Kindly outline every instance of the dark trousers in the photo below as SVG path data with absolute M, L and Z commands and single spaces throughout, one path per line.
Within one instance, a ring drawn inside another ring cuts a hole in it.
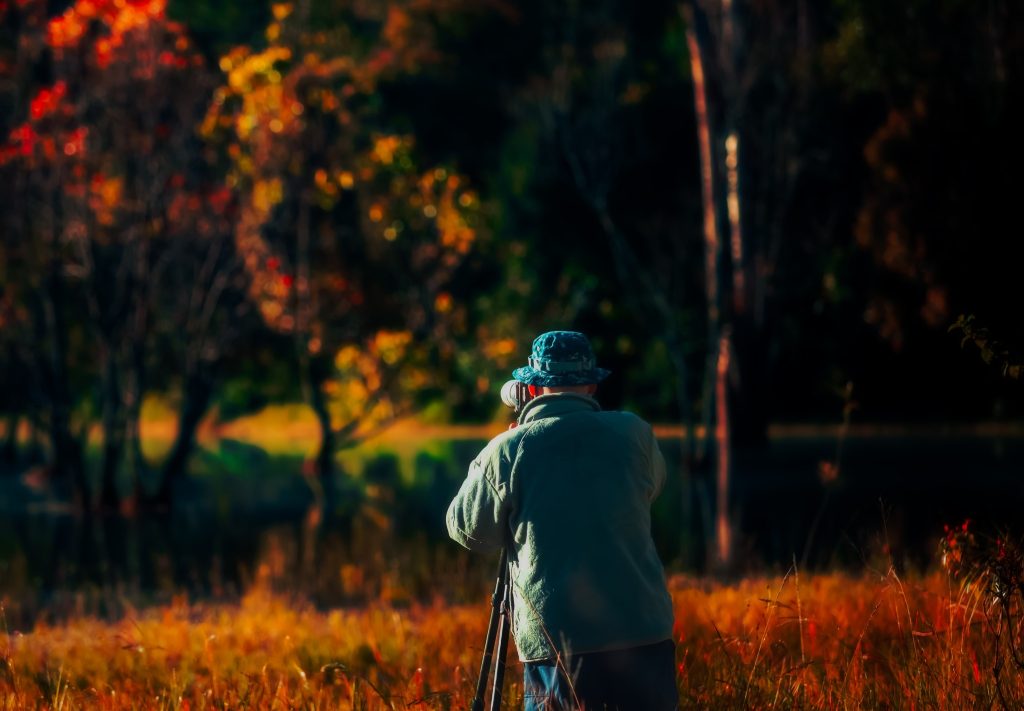
M 564 665 L 572 679 L 571 687 L 562 671 L 553 662 L 524 662 L 524 711 L 566 711 L 582 708 L 588 711 L 675 711 L 678 707 L 678 692 L 675 671 L 675 644 L 671 639 L 659 643 L 620 650 L 573 655 Z

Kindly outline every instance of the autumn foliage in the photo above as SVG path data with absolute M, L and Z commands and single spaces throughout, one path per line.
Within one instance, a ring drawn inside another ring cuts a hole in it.
M 168 505 L 189 455 L 197 425 L 210 406 L 222 363 L 260 339 L 293 340 L 300 392 L 322 424 L 319 474 L 329 480 L 334 451 L 410 412 L 429 371 L 442 371 L 455 355 L 454 339 L 468 332 L 466 304 L 452 297 L 450 284 L 480 238 L 479 196 L 453 166 L 423 162 L 413 136 L 379 99 L 379 87 L 437 61 L 430 20 L 444 3 L 363 4 L 315 22 L 289 4 L 274 4 L 263 47 L 234 46 L 211 67 L 182 24 L 169 18 L 165 0 L 81 0 L 50 16 L 46 3 L 29 0 L 0 8 L 0 17 L 16 28 L 17 52 L 0 59 L 13 104 L 25 103 L 0 142 L 0 171 L 12 181 L 15 209 L 5 215 L 3 286 L 3 345 L 41 382 L 57 479 L 68 482 L 81 506 L 136 508 L 153 491 L 158 505 Z M 161 474 L 153 475 L 141 455 L 139 418 L 144 394 L 170 385 L 182 394 L 176 442 Z M 77 410 L 97 414 L 104 444 L 100 492 L 89 491 L 82 458 L 84 425 L 75 430 Z M 74 382 L 90 379 L 98 384 L 96 400 Z M 121 472 L 127 471 L 133 493 L 122 502 Z M 34 301 L 48 305 L 37 311 L 13 308 Z M 150 368 L 170 362 L 155 379 Z

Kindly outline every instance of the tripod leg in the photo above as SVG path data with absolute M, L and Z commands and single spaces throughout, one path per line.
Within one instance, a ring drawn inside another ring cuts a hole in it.
M 501 609 L 501 624 L 498 639 L 497 652 L 498 656 L 495 669 L 494 682 L 492 690 L 491 711 L 498 711 L 503 693 L 503 684 L 506 667 L 506 657 L 510 627 L 511 603 L 512 599 L 511 586 L 506 568 L 506 581 Z
M 491 611 L 475 696 L 470 711 L 483 711 L 487 680 L 491 665 L 495 640 L 498 631 L 499 619 L 507 585 L 507 550 L 503 548 L 500 555 L 498 571 L 495 588 L 491 602 Z

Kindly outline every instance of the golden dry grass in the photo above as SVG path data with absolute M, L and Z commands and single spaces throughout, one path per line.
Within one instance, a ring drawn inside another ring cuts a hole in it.
M 204 709 L 211 708 L 451 708 L 466 709 L 472 696 L 487 617 L 486 599 L 475 606 L 455 606 L 439 602 L 397 608 L 382 604 L 321 612 L 257 586 L 236 605 L 177 604 L 140 611 L 114 623 L 82 616 L 20 634 L 9 630 L 0 637 L 0 708 Z M 940 572 L 905 580 L 892 572 L 854 577 L 836 574 L 750 579 L 729 585 L 677 577 L 671 584 L 675 605 L 679 687 L 684 708 L 819 709 L 984 709 L 1019 706 L 1024 697 L 1022 673 L 1006 656 L 1006 632 L 983 587 L 960 587 Z M 518 664 L 511 667 L 505 695 L 509 708 L 521 706 Z

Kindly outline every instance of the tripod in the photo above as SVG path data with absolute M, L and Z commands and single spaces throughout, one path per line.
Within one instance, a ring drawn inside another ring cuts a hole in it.
M 482 661 L 475 696 L 470 711 L 484 711 L 484 697 L 493 656 L 495 641 L 497 637 L 497 661 L 495 668 L 490 707 L 491 711 L 498 711 L 501 700 L 506 663 L 506 654 L 508 643 L 512 598 L 507 549 L 503 548 L 500 555 L 496 584 L 491 603 L 491 612 Z

